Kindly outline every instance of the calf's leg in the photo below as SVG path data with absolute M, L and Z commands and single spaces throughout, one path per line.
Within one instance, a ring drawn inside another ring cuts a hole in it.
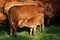
M 44 31 L 44 23 L 42 23 L 41 31 Z
M 40 32 L 41 30 L 41 24 L 39 25 L 40 27 Z
M 33 28 L 30 28 L 30 35 L 32 35 Z
M 34 26 L 34 30 L 33 35 L 36 36 L 36 26 Z

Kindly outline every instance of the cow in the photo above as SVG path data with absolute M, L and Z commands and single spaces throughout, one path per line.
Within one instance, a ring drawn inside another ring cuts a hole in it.
M 34 29 L 34 36 L 36 32 L 36 26 L 39 25 L 41 26 L 42 25 L 41 29 L 42 28 L 42 31 L 44 31 L 44 13 L 42 11 L 40 11 L 40 7 L 37 4 L 34 3 L 29 3 L 28 2 L 24 4 L 23 3 L 20 4 L 20 3 L 15 4 L 13 3 L 13 4 L 9 5 L 10 7 L 5 6 L 5 10 L 4 11 L 5 11 L 5 13 L 7 14 L 8 18 L 11 27 L 10 27 L 10 36 L 12 36 L 12 28 L 14 28 L 14 34 L 16 36 L 16 29 L 18 25 L 21 29 L 22 27 L 26 26 L 30 28 L 30 35 L 32 35 L 32 29 Z M 14 5 L 13 4 L 14 4 Z M 13 6 L 12 5 L 13 5 Z

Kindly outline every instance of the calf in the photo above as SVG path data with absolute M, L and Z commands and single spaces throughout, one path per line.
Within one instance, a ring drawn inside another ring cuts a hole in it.
M 27 27 L 31 28 L 30 29 L 30 35 L 32 35 L 32 31 L 34 28 L 34 35 L 36 35 L 36 29 L 37 25 L 40 25 L 40 31 L 41 29 L 41 25 L 42 23 L 42 28 L 43 30 L 41 31 L 44 31 L 44 14 L 39 14 L 35 16 L 25 20 L 22 20 L 20 21 L 21 23 L 20 22 L 18 26 L 20 26 L 20 28 Z M 21 21 L 22 21 L 23 22 L 21 22 Z

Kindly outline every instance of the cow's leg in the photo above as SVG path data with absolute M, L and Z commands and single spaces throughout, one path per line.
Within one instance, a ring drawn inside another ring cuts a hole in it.
M 12 33 L 13 29 L 11 21 L 9 19 L 10 27 L 10 37 L 12 37 Z
M 14 28 L 15 28 L 14 23 L 13 21 L 9 20 L 10 26 L 10 38 L 12 36 L 12 32 Z
M 30 35 L 32 35 L 32 32 L 33 28 L 30 28 Z
M 33 31 L 35 37 L 36 35 L 36 25 L 34 28 L 34 33 Z
M 10 25 L 10 37 L 12 37 L 12 27 Z
M 17 26 L 15 26 L 14 29 L 14 37 L 16 37 L 16 32 Z
M 17 26 L 13 21 L 12 23 L 12 27 L 14 30 L 14 35 L 16 38 L 16 30 Z

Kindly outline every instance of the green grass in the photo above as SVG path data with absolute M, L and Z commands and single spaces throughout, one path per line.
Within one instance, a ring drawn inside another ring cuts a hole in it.
M 36 36 L 30 36 L 28 32 L 26 31 L 17 32 L 17 37 L 9 37 L 9 33 L 8 35 L 7 31 L 4 31 L 0 32 L 0 40 L 60 40 L 60 27 L 56 26 L 57 27 L 53 26 L 49 26 L 51 27 L 45 27 L 45 31 L 43 32 L 39 31 L 39 27 L 37 28 L 37 32 Z

